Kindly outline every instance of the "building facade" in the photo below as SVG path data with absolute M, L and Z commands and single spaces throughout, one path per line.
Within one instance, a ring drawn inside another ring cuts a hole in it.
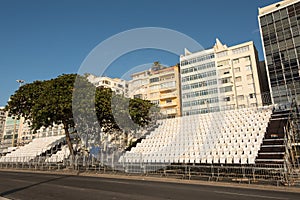
M 185 55 L 180 56 L 180 63 L 181 85 L 182 115 L 186 115 L 197 114 L 201 113 L 214 112 L 219 110 L 219 101 L 217 77 L 217 70 L 216 66 L 214 49 L 209 49 L 198 52 L 192 53 L 185 49 Z
M 185 115 L 198 114 L 212 112 L 229 109 L 260 106 L 264 104 L 263 98 L 262 97 L 264 92 L 261 88 L 262 85 L 267 85 L 266 79 L 260 78 L 258 77 L 264 75 L 260 73 L 257 52 L 254 46 L 253 42 L 248 42 L 229 47 L 223 44 L 217 39 L 213 48 L 193 53 L 186 50 L 184 55 L 180 57 L 182 101 L 182 114 Z
M 44 127 L 41 128 L 35 132 L 31 129 L 29 123 L 23 118 L 17 119 L 14 117 L 7 116 L 6 112 L 5 115 L 6 119 L 4 124 L 3 133 L 0 145 L 0 149 L 6 149 L 10 147 L 14 147 L 23 146 L 26 144 L 30 143 L 34 138 L 45 137 L 61 135 L 64 135 L 64 132 L 63 125 L 55 125 L 46 128 Z
M 300 56 L 300 0 L 285 0 L 259 9 L 259 21 L 261 34 L 268 77 L 273 103 L 283 103 L 289 101 L 294 97 L 300 100 L 300 62 L 299 64 Z
M 0 145 L 3 137 L 4 129 L 6 118 L 6 112 L 4 111 L 4 107 L 0 107 Z
M 111 90 L 117 94 L 122 95 L 123 95 L 126 97 L 128 97 L 128 84 L 126 80 L 124 80 L 117 78 L 102 77 L 98 77 L 93 75 L 89 75 L 87 78 L 89 81 L 97 87 L 103 87 L 113 89 Z
M 167 117 L 174 117 L 181 116 L 180 86 L 180 80 L 179 65 L 168 67 L 162 66 L 159 62 L 155 62 L 151 68 L 151 69 L 140 72 L 135 73 L 131 75 L 132 79 L 129 82 L 129 97 L 134 98 L 138 98 L 151 101 L 154 104 L 159 105 L 161 113 Z
M 13 147 L 17 146 L 19 134 L 20 128 L 21 120 L 19 120 L 13 117 L 7 116 L 6 119 L 4 127 L 3 135 L 1 144 L 1 148 Z

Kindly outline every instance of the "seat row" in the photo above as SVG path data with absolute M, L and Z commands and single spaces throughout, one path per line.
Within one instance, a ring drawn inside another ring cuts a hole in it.
M 212 113 L 180 117 L 172 119 L 160 120 L 160 126 L 153 131 L 144 139 L 129 151 L 124 154 L 120 159 L 124 162 L 172 162 L 211 163 L 253 163 L 262 143 L 272 112 L 272 107 L 264 107 L 260 108 L 251 108 L 236 110 L 223 111 L 220 113 Z M 231 118 L 227 117 L 222 118 L 221 116 L 231 116 Z M 245 122 L 240 120 L 245 118 Z M 212 118 L 215 116 L 219 117 Z

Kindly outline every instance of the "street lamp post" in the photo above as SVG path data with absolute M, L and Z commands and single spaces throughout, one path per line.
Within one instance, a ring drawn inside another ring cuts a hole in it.
M 19 87 L 21 87 L 24 82 L 25 84 L 25 81 L 23 80 L 19 80 L 21 79 L 15 81 L 19 83 Z

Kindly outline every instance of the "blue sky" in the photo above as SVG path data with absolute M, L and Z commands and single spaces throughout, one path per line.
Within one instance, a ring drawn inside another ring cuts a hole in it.
M 17 79 L 22 79 L 29 83 L 35 80 L 43 80 L 53 78 L 64 73 L 76 73 L 84 59 L 94 47 L 107 38 L 126 30 L 143 27 L 161 27 L 175 30 L 184 33 L 197 41 L 205 48 L 211 47 L 214 43 L 216 37 L 229 46 L 243 42 L 253 40 L 259 52 L 260 59 L 263 59 L 262 50 L 257 19 L 258 8 L 277 2 L 277 0 L 250 0 L 205 1 L 193 0 L 178 1 L 166 0 L 162 1 L 156 0 L 149 1 L 143 0 L 117 0 L 104 1 L 90 0 L 86 1 L 80 0 L 25 0 L 0 0 L 0 106 L 4 106 L 9 98 L 18 87 Z M 105 74 L 112 77 L 120 77 L 134 66 L 157 61 L 167 65 L 176 64 L 179 60 L 178 56 L 163 51 L 147 49 L 130 53 L 121 57 L 110 66 Z

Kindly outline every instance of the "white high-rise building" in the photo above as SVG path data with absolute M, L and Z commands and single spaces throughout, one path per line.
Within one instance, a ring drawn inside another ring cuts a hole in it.
M 265 102 L 263 93 L 268 91 L 261 91 L 262 85 L 267 84 L 266 79 L 261 72 L 264 69 L 259 69 L 259 63 L 256 49 L 255 48 L 253 42 L 248 42 L 229 47 L 223 44 L 217 39 L 213 48 L 193 53 L 192 53 L 185 49 L 185 55 L 180 56 L 180 62 L 182 104 L 182 115 L 187 115 L 212 112 L 229 109 L 248 107 L 261 106 Z
M 90 75 L 87 77 L 88 81 L 89 81 L 97 87 L 102 87 L 109 88 L 114 92 L 117 94 L 123 95 L 126 97 L 128 97 L 128 84 L 126 80 L 123 80 L 119 78 L 100 77 L 99 77 L 92 75 Z
M 185 55 L 180 56 L 181 89 L 182 115 L 187 115 L 219 111 L 219 100 L 217 78 L 217 72 L 215 60 L 215 54 L 213 49 L 205 50 L 193 53 L 189 52 L 186 48 Z

